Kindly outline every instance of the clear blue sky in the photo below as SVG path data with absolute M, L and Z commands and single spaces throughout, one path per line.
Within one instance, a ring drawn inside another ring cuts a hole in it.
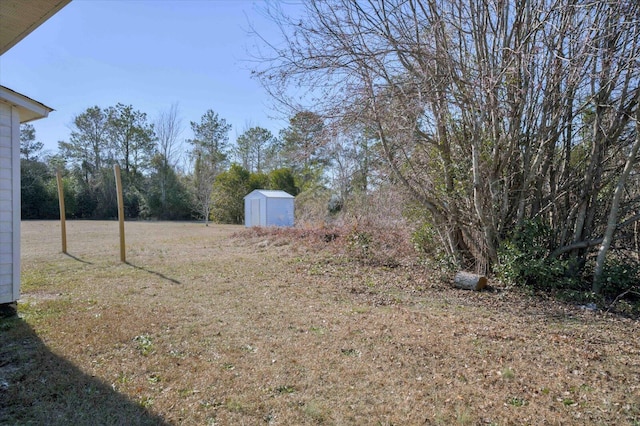
M 199 121 L 206 110 L 212 109 L 233 126 L 229 135 L 232 142 L 249 124 L 267 128 L 275 134 L 286 125 L 286 119 L 272 110 L 272 102 L 259 83 L 250 77 L 250 53 L 258 41 L 247 33 L 251 23 L 266 37 L 277 37 L 275 26 L 258 11 L 265 5 L 261 1 L 225 0 L 74 0 L 6 53 L 0 57 L 0 84 L 43 103 L 56 110 L 47 118 L 33 122 L 38 140 L 44 142 L 46 151 L 56 152 L 58 140 L 68 140 L 73 118 L 92 106 L 108 107 L 120 102 L 147 113 L 152 122 L 160 111 L 168 109 L 172 103 L 178 102 L 184 128 L 182 139 L 191 138 L 190 121 Z M 283 7 L 290 8 L 297 7 L 289 0 Z

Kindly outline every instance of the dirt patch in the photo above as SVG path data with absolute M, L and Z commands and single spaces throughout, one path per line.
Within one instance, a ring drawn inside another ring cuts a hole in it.
M 34 292 L 30 292 L 22 297 L 18 302 L 22 304 L 25 303 L 36 303 L 40 301 L 47 301 L 60 299 L 62 295 L 61 293 Z

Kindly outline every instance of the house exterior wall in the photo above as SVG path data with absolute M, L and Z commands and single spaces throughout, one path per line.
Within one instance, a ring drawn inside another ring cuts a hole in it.
M 11 303 L 19 299 L 20 285 L 20 162 L 19 143 L 20 117 L 17 107 L 0 102 L 0 303 Z

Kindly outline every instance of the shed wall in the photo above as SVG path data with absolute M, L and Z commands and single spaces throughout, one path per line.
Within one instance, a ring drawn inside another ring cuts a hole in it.
M 294 222 L 294 213 L 293 209 L 295 200 L 287 198 L 266 198 L 266 226 L 293 226 Z
M 265 196 L 257 192 L 248 195 L 245 199 L 245 227 L 260 226 L 267 226 L 266 217 L 267 213 L 266 200 Z
M 245 198 L 244 203 L 244 214 L 245 226 L 248 227 L 254 226 L 253 224 L 252 226 L 252 221 L 251 202 L 247 199 L 249 198 Z

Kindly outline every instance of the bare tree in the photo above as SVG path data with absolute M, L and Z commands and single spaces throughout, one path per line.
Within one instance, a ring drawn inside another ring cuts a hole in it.
M 359 122 L 374 130 L 394 177 L 428 211 L 448 253 L 463 267 L 485 271 L 498 262 L 498 247 L 510 233 L 534 219 L 557 231 L 547 243 L 550 254 L 574 257 L 579 269 L 583 269 L 590 251 L 605 232 L 607 219 L 599 207 L 612 203 L 613 189 L 621 176 L 635 132 L 632 118 L 638 109 L 640 74 L 638 47 L 640 40 L 640 4 L 631 0 L 610 1 L 548 0 L 489 2 L 482 0 L 391 0 L 387 1 L 311 0 L 305 3 L 305 18 L 291 19 L 276 9 L 270 14 L 282 29 L 284 43 L 268 45 L 263 68 L 255 73 L 281 104 L 299 108 L 287 94 L 290 86 L 305 88 L 315 111 L 328 121 Z
M 195 212 L 204 220 L 205 226 L 208 226 L 213 205 L 213 185 L 218 174 L 215 169 L 211 167 L 209 161 L 205 158 L 204 160 L 201 153 L 196 153 L 194 172 L 194 198 L 195 202 L 194 207 Z
M 228 133 L 232 126 L 212 110 L 208 110 L 202 117 L 200 123 L 191 122 L 191 127 L 195 137 L 187 141 L 194 147 L 191 154 L 195 162 L 194 173 L 194 186 L 197 212 L 204 220 L 207 227 L 213 202 L 212 196 L 213 186 L 216 176 L 220 173 L 227 162 L 228 152 Z
M 158 157 L 154 163 L 157 168 L 160 193 L 160 199 L 163 210 L 167 205 L 167 198 L 168 182 L 171 171 L 175 166 L 181 153 L 181 147 L 178 140 L 183 130 L 182 124 L 182 120 L 179 115 L 178 103 L 173 103 L 168 110 L 161 111 L 155 121 L 155 128 Z
M 637 110 L 635 119 L 636 123 L 635 135 L 635 139 L 628 154 L 622 173 L 618 179 L 611 205 L 606 228 L 598 253 L 593 276 L 593 291 L 597 293 L 602 289 L 602 277 L 605 265 L 606 257 L 613 240 L 614 234 L 618 225 L 620 209 L 620 205 L 622 201 L 624 189 L 632 169 L 636 163 L 639 150 L 640 150 L 640 110 Z
M 174 166 L 179 160 L 182 150 L 182 148 L 179 142 L 179 138 L 183 131 L 182 119 L 179 113 L 179 107 L 178 103 L 174 103 L 166 110 L 160 111 L 155 122 L 155 129 L 157 140 L 157 150 L 163 157 L 168 166 Z
M 329 137 L 326 146 L 327 156 L 330 162 L 327 172 L 332 181 L 332 186 L 337 195 L 342 206 L 346 205 L 351 195 L 365 196 L 376 184 L 374 177 L 379 170 L 379 156 L 375 144 L 369 133 L 368 129 L 355 125 L 351 125 L 347 128 L 334 126 L 335 130 L 334 134 Z

